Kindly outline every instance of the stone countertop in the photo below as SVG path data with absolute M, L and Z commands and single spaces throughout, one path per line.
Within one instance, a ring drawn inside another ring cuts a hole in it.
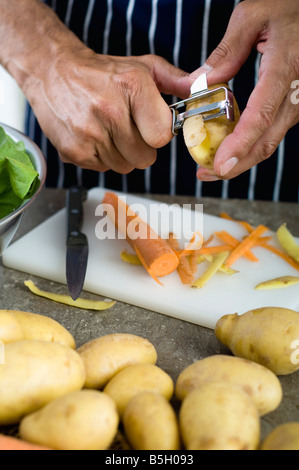
M 158 355 L 158 365 L 171 375 L 174 380 L 185 367 L 197 360 L 219 353 L 230 354 L 228 350 L 218 342 L 213 331 L 199 326 L 137 307 L 119 302 L 110 310 L 96 313 L 77 309 L 34 296 L 24 285 L 24 281 L 28 278 L 28 274 L 5 268 L 0 261 L 0 308 L 28 311 L 49 316 L 64 325 L 74 337 L 78 346 L 97 337 L 111 333 L 131 333 L 145 337 L 155 345 Z M 273 230 L 277 229 L 281 223 L 286 222 L 294 235 L 299 236 L 299 204 L 279 203 L 239 200 L 224 200 L 209 198 L 198 199 L 186 197 L 175 197 L 150 195 L 150 198 L 168 203 L 189 204 L 203 204 L 205 213 L 217 215 L 221 212 L 226 212 L 238 219 L 246 220 L 254 225 L 263 223 Z M 262 418 L 262 437 L 266 436 L 274 427 L 289 421 L 299 421 L 299 372 L 285 377 L 280 377 L 284 393 L 283 402 L 277 410 Z M 44 189 L 39 197 L 25 214 L 15 240 L 54 214 L 65 205 L 65 190 Z M 52 282 L 30 276 L 32 280 L 37 282 L 39 288 L 60 293 L 66 293 L 65 286 Z M 90 298 L 95 298 L 93 294 L 83 293 Z

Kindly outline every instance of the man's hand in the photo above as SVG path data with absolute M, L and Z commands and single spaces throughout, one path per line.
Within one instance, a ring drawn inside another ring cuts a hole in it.
M 184 78 L 186 74 L 177 69 L 160 57 L 150 55 L 139 57 L 114 57 L 98 55 L 83 46 L 80 51 L 69 52 L 50 65 L 48 74 L 28 87 L 26 91 L 36 116 L 44 132 L 58 150 L 62 161 L 75 164 L 83 168 L 101 171 L 112 170 L 125 174 L 136 168 L 145 169 L 156 161 L 156 149 L 168 144 L 172 138 L 172 114 L 168 106 L 161 96 L 161 92 L 169 94 L 186 95 L 188 91 L 188 84 Z
M 143 169 L 153 164 L 156 158 L 156 149 L 165 145 L 172 139 L 172 113 L 160 94 L 163 93 L 186 98 L 191 90 L 188 75 L 161 58 L 153 55 L 138 57 L 115 57 L 99 55 L 88 48 L 71 32 L 63 25 L 53 11 L 39 0 L 0 0 L 0 62 L 16 80 L 24 92 L 33 109 L 43 131 L 57 149 L 63 161 L 73 163 L 83 168 L 104 171 L 111 169 L 120 173 L 127 173 L 135 168 Z
M 205 170 L 200 168 L 197 175 L 199 179 L 208 181 L 233 178 L 271 156 L 275 151 L 289 129 L 299 122 L 298 90 L 299 86 L 299 0 L 246 0 L 237 6 L 233 13 L 226 33 L 222 41 L 208 59 L 207 64 L 212 68 L 208 76 L 209 85 L 228 81 L 236 75 L 247 59 L 251 51 L 255 46 L 262 55 L 259 76 L 259 80 L 233 133 L 227 137 L 220 147 L 216 155 L 214 165 L 214 171 Z M 196 71 L 190 76 L 194 79 L 202 71 Z

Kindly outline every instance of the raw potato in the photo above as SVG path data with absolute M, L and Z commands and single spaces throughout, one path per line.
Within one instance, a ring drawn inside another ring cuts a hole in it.
M 131 334 L 112 334 L 100 337 L 83 345 L 77 350 L 81 357 L 84 363 L 86 371 L 86 378 L 85 387 L 99 389 L 103 388 L 114 375 L 127 366 L 139 363 L 146 363 L 155 364 L 157 360 L 157 353 L 153 345 L 147 339 Z
M 263 442 L 260 450 L 270 450 L 274 451 L 277 450 L 286 451 L 299 450 L 299 422 L 290 422 L 281 425 L 274 429 Z
M 183 128 L 185 143 L 192 157 L 202 168 L 213 169 L 214 165 L 214 158 L 220 145 L 227 136 L 232 133 L 240 117 L 240 113 L 238 105 L 234 98 L 234 104 L 235 120 L 232 122 L 226 119 L 225 115 L 218 118 L 203 122 L 203 116 L 201 115 L 188 118 L 185 122 Z M 209 104 L 213 102 L 222 101 L 224 98 L 224 92 L 220 91 L 212 97 L 207 99 L 203 99 L 190 104 L 186 109 L 189 110 Z M 228 88 L 227 84 L 210 86 L 209 89 L 214 89 L 220 86 L 224 86 Z
M 174 388 L 173 382 L 171 378 L 167 373 L 157 366 L 152 364 L 135 364 L 137 365 L 128 366 L 117 374 L 109 381 L 104 390 L 116 403 L 120 417 L 122 417 L 126 406 L 131 398 L 138 393 L 142 391 L 153 391 L 159 393 L 168 400 L 172 397 Z
M 259 445 L 260 437 L 260 418 L 256 407 L 250 397 L 241 388 L 230 383 L 220 382 L 213 382 L 204 385 L 198 389 L 189 393 L 184 400 L 180 409 L 179 420 L 181 435 L 186 450 L 257 450 Z
M 19 429 L 21 438 L 27 441 L 49 447 L 56 450 L 105 450 L 109 448 L 113 441 L 117 432 L 119 420 L 115 404 L 109 397 L 102 392 L 94 390 L 80 390 L 65 395 L 51 402 L 41 409 L 27 416 L 21 421 Z
M 176 415 L 172 407 L 165 397 L 155 392 L 141 392 L 133 397 L 129 402 L 125 409 L 123 417 L 123 423 L 126 437 L 134 450 L 180 450 L 180 442 L 179 429 Z
M 299 313 L 289 309 L 273 307 L 266 307 L 249 311 L 242 315 L 235 314 L 223 316 L 217 323 L 215 329 L 215 333 L 218 340 L 228 347 L 235 356 L 242 357 L 260 364 L 268 368 L 277 375 L 287 375 L 299 370 Z
M 56 321 L 48 317 L 33 313 L 20 311 L 6 310 L 0 310 L 0 340 L 5 343 L 23 340 L 39 340 L 59 343 L 75 349 L 76 345 L 73 336 L 68 332 L 69 331 Z
M 281 403 L 283 393 L 280 382 L 274 373 L 268 369 L 254 362 L 244 359 L 230 356 L 220 355 L 215 355 L 196 362 L 192 364 L 182 371 L 177 380 L 175 390 L 176 397 L 182 401 L 190 392 L 199 388 L 206 383 L 222 381 L 240 386 L 251 398 L 259 411 L 260 417 L 276 409 Z
M 85 371 L 83 361 L 77 352 L 66 346 L 56 343 L 25 340 L 10 343 L 5 346 L 5 363 L 0 366 L 0 425 L 14 424 L 19 422 L 22 417 L 38 409 L 54 399 L 71 391 L 79 390 L 83 387 L 85 379 Z

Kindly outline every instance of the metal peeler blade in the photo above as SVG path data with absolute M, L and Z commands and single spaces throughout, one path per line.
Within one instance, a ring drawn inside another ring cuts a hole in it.
M 171 105 L 170 108 L 173 114 L 173 118 L 172 131 L 174 135 L 177 135 L 179 130 L 183 127 L 185 120 L 190 117 L 202 114 L 204 115 L 204 121 L 220 118 L 218 117 L 225 115 L 229 121 L 234 121 L 235 118 L 234 113 L 234 97 L 232 91 L 224 86 L 220 86 L 213 90 L 209 90 L 207 86 L 207 80 L 200 76 L 198 82 L 201 87 L 204 83 L 204 87 L 197 91 L 196 92 L 196 83 L 191 89 L 191 96 L 185 100 L 180 101 Z M 184 107 L 186 108 L 187 104 L 200 100 L 200 99 L 213 97 L 218 91 L 223 91 L 224 95 L 224 99 L 213 103 L 180 113 L 179 110 Z

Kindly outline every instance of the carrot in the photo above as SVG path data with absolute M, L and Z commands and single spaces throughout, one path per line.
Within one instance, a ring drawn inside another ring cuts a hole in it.
M 22 440 L 14 437 L 2 434 L 0 434 L 0 450 L 32 450 L 52 450 L 52 449 L 42 446 L 25 441 Z
M 283 259 L 289 264 L 297 270 L 299 271 L 299 263 L 298 263 L 286 254 L 277 248 L 272 245 L 270 245 L 266 243 L 259 245 L 266 249 L 270 251 Z
M 227 245 L 220 245 L 208 247 L 204 247 L 200 250 L 199 251 L 199 255 L 203 255 L 216 254 L 226 251 L 227 252 L 231 251 L 231 245 L 229 244 L 225 244 Z
M 181 254 L 181 252 L 179 244 L 173 233 L 170 233 L 169 236 L 168 242 L 171 247 L 179 256 L 179 263 L 177 269 L 178 274 L 182 283 L 187 285 L 188 284 L 192 284 L 193 282 L 193 263 L 191 266 L 191 262 L 190 255 L 186 254 L 187 252 L 185 254 Z
M 256 245 L 256 243 L 261 235 L 266 231 L 269 230 L 264 225 L 260 225 L 252 231 L 248 237 L 247 237 L 241 242 L 238 245 L 230 254 L 226 260 L 224 264 L 228 267 L 233 266 L 231 265 L 235 262 L 249 250 Z
M 236 249 L 236 248 L 241 242 L 225 231 L 220 231 L 222 232 L 216 232 L 216 236 L 222 241 L 227 244 L 230 245 L 230 250 L 228 251 L 232 251 L 232 249 Z M 258 260 L 254 254 L 249 250 L 242 255 L 251 261 L 256 262 L 258 261 Z
M 226 213 L 224 212 L 223 211 L 220 215 L 221 219 L 222 218 L 236 222 L 240 224 L 250 233 L 254 230 L 252 226 L 248 222 L 244 221 L 240 221 L 233 218 Z
M 141 262 L 151 277 L 161 284 L 158 278 L 165 276 L 175 271 L 180 263 L 177 255 L 167 242 L 157 235 L 146 222 L 141 219 L 136 213 L 132 211 L 128 205 L 123 201 L 113 192 L 106 192 L 102 202 L 106 210 L 108 215 L 113 221 L 116 227 L 125 237 L 135 251 Z

